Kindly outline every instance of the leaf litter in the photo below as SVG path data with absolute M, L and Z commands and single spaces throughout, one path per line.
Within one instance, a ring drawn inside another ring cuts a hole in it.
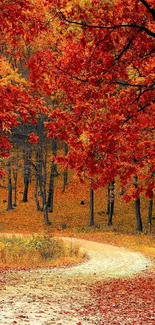
M 66 268 L 46 268 L 35 270 L 30 270 L 8 271 L 1 273 L 0 280 L 1 287 L 0 308 L 0 325 L 6 325 L 10 324 L 49 325 L 110 325 L 118 324 L 125 325 L 133 324 L 140 325 L 153 325 L 155 321 L 154 314 L 154 298 L 153 291 L 155 287 L 155 282 L 154 271 L 150 276 L 151 272 L 152 262 L 141 254 L 124 249 L 88 241 L 70 238 L 69 240 L 78 243 L 82 249 L 86 251 L 89 256 L 89 260 L 82 264 Z M 137 274 L 142 271 L 140 276 Z

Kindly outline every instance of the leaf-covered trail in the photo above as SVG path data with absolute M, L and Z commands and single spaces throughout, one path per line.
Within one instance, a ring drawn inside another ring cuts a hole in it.
M 110 323 L 106 314 L 104 315 L 98 304 L 98 299 L 93 292 L 95 284 L 106 281 L 106 284 L 110 279 L 116 278 L 119 284 L 119 278 L 124 277 L 128 278 L 143 270 L 146 270 L 152 263 L 141 254 L 132 252 L 125 249 L 93 242 L 71 238 L 70 241 L 79 245 L 89 255 L 90 259 L 83 264 L 68 268 L 45 269 L 26 271 L 13 271 L 1 273 L 0 278 L 0 286 L 1 290 L 0 301 L 0 325 L 16 324 L 23 325 L 29 324 L 32 325 L 74 325 L 78 324 L 87 325 L 100 325 L 98 324 L 112 325 L 116 323 Z M 124 316 L 124 322 L 121 315 L 121 323 L 117 320 L 117 324 L 145 324 L 146 323 L 132 323 L 126 322 L 126 316 Z M 149 325 L 154 325 L 151 319 Z M 116 312 L 113 309 L 111 315 Z

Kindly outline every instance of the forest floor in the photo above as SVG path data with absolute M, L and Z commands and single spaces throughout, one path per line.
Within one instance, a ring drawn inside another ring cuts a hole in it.
M 7 205 L 7 189 L 3 189 L 0 194 L 0 233 L 12 235 L 20 233 L 22 236 L 34 234 L 64 237 L 70 237 L 71 241 L 82 239 L 88 241 L 81 241 L 80 245 L 88 254 L 90 259 L 82 264 L 70 267 L 32 269 L 15 270 L 11 269 L 7 271 L 1 270 L 0 279 L 1 296 L 0 301 L 0 325 L 18 324 L 41 325 L 138 325 L 155 325 L 155 299 L 154 295 L 155 289 L 155 219 L 152 220 L 152 234 L 148 233 L 147 219 L 148 209 L 148 200 L 142 197 L 141 209 L 144 229 L 143 233 L 137 233 L 134 206 L 134 202 L 124 203 L 119 194 L 119 186 L 116 186 L 115 203 L 115 210 L 112 227 L 108 227 L 106 210 L 107 202 L 106 189 L 100 189 L 95 192 L 95 227 L 89 227 L 89 184 L 80 184 L 73 178 L 64 193 L 62 189 L 62 183 L 58 182 L 55 188 L 54 205 L 54 212 L 49 215 L 52 225 L 48 226 L 44 224 L 43 213 L 36 211 L 32 184 L 29 190 L 29 202 L 22 203 L 23 190 L 22 186 L 18 188 L 18 204 L 16 208 L 10 211 L 6 211 Z M 83 199 L 84 204 L 80 205 Z
M 155 322 L 154 292 L 155 288 L 155 271 L 151 259 L 145 257 L 140 253 L 131 251 L 126 249 L 85 240 L 71 238 L 65 239 L 79 246 L 87 253 L 90 258 L 83 263 L 72 267 L 62 268 L 46 268 L 35 270 L 11 270 L 6 272 L 2 272 L 0 276 L 0 325 L 16 324 L 43 325 L 111 325 L 117 324 L 126 325 L 132 324 L 141 325 L 153 325 Z
M 49 218 L 52 224 L 48 226 L 44 224 L 43 212 L 36 210 L 36 206 L 34 200 L 34 183 L 30 185 L 28 197 L 28 202 L 24 203 L 22 202 L 23 192 L 23 186 L 18 187 L 17 196 L 17 205 L 12 211 L 6 211 L 7 207 L 7 187 L 0 188 L 0 233 L 10 233 L 14 234 L 18 233 L 27 234 L 46 234 L 52 236 L 58 235 L 59 236 L 76 237 L 95 241 L 117 246 L 125 247 L 135 251 L 139 251 L 148 256 L 155 258 L 155 213 L 153 210 L 152 233 L 149 235 L 147 218 L 148 212 L 148 200 L 144 197 L 141 198 L 141 210 L 143 225 L 143 232 L 139 234 L 136 230 L 136 222 L 134 202 L 125 203 L 120 195 L 120 191 L 119 184 L 116 184 L 115 195 L 115 206 L 112 226 L 107 226 L 108 217 L 106 213 L 107 201 L 107 190 L 102 188 L 95 191 L 95 200 L 94 213 L 95 227 L 89 227 L 89 183 L 82 184 L 71 175 L 70 174 L 71 179 L 64 193 L 62 190 L 62 179 L 56 179 L 54 198 L 54 209 L 53 213 L 49 213 Z M 2 180 L 5 186 L 7 180 L 3 178 Z M 80 204 L 82 200 L 85 204 Z

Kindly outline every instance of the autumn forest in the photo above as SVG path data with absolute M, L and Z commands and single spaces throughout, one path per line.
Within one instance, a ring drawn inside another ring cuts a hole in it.
M 142 254 L 154 263 L 155 255 L 155 217 L 154 212 L 155 162 L 155 68 L 154 62 L 155 36 L 155 9 L 153 0 L 90 0 L 15 0 L 1 0 L 0 6 L 1 44 L 0 64 L 0 270 L 27 267 L 49 266 L 53 254 L 58 255 L 53 266 L 81 263 L 89 257 L 81 253 L 80 248 L 65 246 L 61 241 L 62 237 L 74 237 L 129 249 Z M 90 320 L 72 316 L 73 324 L 69 320 L 62 324 L 97 325 L 131 324 L 154 325 L 153 314 L 144 313 L 141 321 L 136 319 L 136 312 L 131 319 L 122 318 L 114 313 L 114 318 L 103 311 L 105 304 L 109 309 L 102 285 L 99 281 L 92 289 L 97 298 L 95 308 L 86 303 L 83 308 L 90 316 Z M 122 286 L 126 296 L 128 283 L 113 281 L 105 285 L 109 299 L 113 299 L 111 295 L 118 283 L 121 298 L 116 297 L 117 301 L 122 299 Z M 154 284 L 154 267 L 145 279 L 150 294 L 146 309 L 154 302 L 151 294 Z M 133 279 L 130 284 L 133 297 L 137 294 L 140 281 L 135 290 Z M 38 324 L 61 324 L 55 320 L 48 323 L 44 321 Z M 24 236 L 19 239 L 12 237 L 17 234 Z M 96 316 L 96 308 L 100 312 L 100 316 Z M 13 255 L 9 261 L 9 251 Z M 120 306 L 119 315 L 124 310 Z M 55 242 L 55 236 L 61 239 Z M 101 315 L 106 317 L 101 322 Z M 24 265 L 22 259 L 23 253 L 25 261 Z M 35 260 L 32 264 L 32 254 Z M 130 309 L 128 302 L 126 308 Z

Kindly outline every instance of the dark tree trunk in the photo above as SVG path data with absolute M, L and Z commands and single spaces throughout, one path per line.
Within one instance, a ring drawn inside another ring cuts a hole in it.
M 68 168 L 65 168 L 64 172 L 63 173 L 63 192 L 64 192 L 68 183 Z M 68 147 L 67 143 L 64 143 L 64 151 L 65 157 L 68 153 Z
M 8 169 L 8 204 L 7 209 L 8 211 L 13 209 L 12 200 L 12 186 L 11 171 L 11 165 L 9 160 L 7 165 Z
M 137 226 L 137 231 L 142 232 L 143 228 L 142 223 L 142 221 L 140 209 L 140 198 L 139 196 L 137 200 L 136 198 L 135 206 L 136 210 L 136 214 Z
M 36 158 L 36 167 L 35 165 L 36 173 L 36 181 L 35 198 L 37 206 L 39 209 L 39 205 L 38 196 L 40 196 L 42 200 L 42 208 L 44 219 L 45 224 L 49 225 L 50 224 L 51 224 L 48 217 L 48 211 L 47 192 L 47 158 L 48 154 L 47 153 L 47 148 L 44 133 L 44 117 L 40 115 L 40 117 L 38 121 L 37 129 L 37 133 L 39 138 L 37 147 Z M 37 190 L 39 184 L 39 194 Z
M 48 210 L 49 212 L 53 212 L 54 202 L 54 178 L 58 176 L 59 174 L 57 170 L 57 165 L 53 162 L 55 161 L 52 161 L 51 166 L 50 178 L 49 183 L 48 197 L 47 204 Z M 52 152 L 53 156 L 55 156 L 56 158 L 57 152 L 57 139 L 55 138 L 53 139 L 52 140 Z
M 52 152 L 53 156 L 55 156 L 56 158 L 57 154 L 57 138 L 53 138 L 55 139 L 52 139 Z M 59 175 L 58 171 L 57 170 L 57 166 L 54 162 L 53 168 L 54 172 L 54 175 L 55 177 Z
M 31 152 L 28 150 L 27 149 L 25 153 L 24 151 L 24 187 L 23 200 L 21 201 L 26 202 L 28 202 L 28 192 L 30 180 L 30 176 L 31 172 L 30 166 Z
M 42 195 L 43 193 L 42 198 L 43 208 L 44 220 L 45 224 L 49 225 L 52 223 L 49 221 L 48 214 L 48 204 L 46 195 L 47 191 L 46 189 L 47 183 L 47 149 L 45 149 L 44 157 L 43 154 L 43 149 L 41 152 L 42 169 Z
M 40 204 L 38 198 L 38 186 L 39 182 L 37 172 L 36 175 L 36 180 L 34 194 L 34 198 L 36 203 L 37 211 L 40 211 L 41 209 Z
M 112 183 L 109 183 L 108 186 L 108 191 L 107 204 L 107 213 L 109 216 L 110 208 L 110 184 Z
M 89 226 L 93 226 L 94 224 L 94 191 L 91 185 L 90 187 L 90 221 Z
M 47 191 L 43 190 L 43 197 L 42 195 L 43 203 L 43 208 L 44 220 L 45 224 L 50 225 L 51 225 L 51 222 L 49 221 L 48 214 L 48 207 L 46 199 L 46 192 Z
M 137 231 L 142 232 L 143 230 L 142 220 L 141 216 L 140 205 L 140 197 L 138 197 L 135 202 L 135 209 L 136 215 L 137 227 Z M 134 178 L 134 185 L 137 190 L 138 190 L 138 178 L 136 175 Z
M 37 210 L 43 211 L 43 204 L 42 205 L 41 207 L 40 204 L 38 197 L 40 197 L 42 202 L 43 203 L 43 184 L 42 167 L 42 155 L 40 147 L 38 150 L 37 148 L 36 157 L 36 177 L 35 194 L 35 199 L 37 207 Z
M 17 205 L 17 185 L 18 173 L 16 169 L 13 173 L 14 183 L 14 201 L 13 206 L 16 207 Z
M 55 165 L 53 161 L 52 160 L 51 169 L 50 178 L 49 185 L 48 200 L 47 204 L 49 212 L 53 212 L 54 198 L 54 185 L 55 169 Z
M 109 214 L 108 221 L 108 226 L 111 226 L 112 225 L 114 210 L 114 204 L 115 192 L 114 194 L 115 190 L 115 181 L 112 181 L 108 186 L 108 216 Z
M 148 217 L 148 230 L 150 234 L 152 230 L 152 222 L 153 208 L 153 199 L 149 200 Z
M 21 201 L 25 202 L 28 202 L 28 195 L 29 183 L 28 179 L 26 180 L 25 181 L 24 187 L 23 200 Z
M 16 156 L 14 160 L 13 178 L 14 182 L 14 200 L 13 207 L 16 207 L 17 205 L 17 188 L 18 176 L 19 160 L 19 150 L 18 139 L 17 141 L 16 152 Z

